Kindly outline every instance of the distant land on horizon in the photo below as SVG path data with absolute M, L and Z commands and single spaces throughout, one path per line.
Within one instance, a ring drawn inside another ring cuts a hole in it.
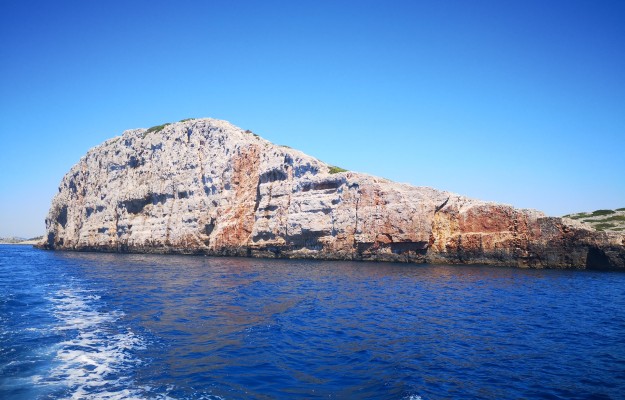
M 0 237 L 0 244 L 36 244 L 40 242 L 43 238 L 43 235 L 39 236 L 38 236 L 30 238 L 26 238 L 13 236 L 7 237 Z

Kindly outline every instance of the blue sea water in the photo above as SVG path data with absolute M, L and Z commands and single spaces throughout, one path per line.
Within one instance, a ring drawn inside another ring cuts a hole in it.
M 0 245 L 0 399 L 230 399 L 359 398 L 424 400 L 439 399 L 622 399 L 625 395 L 625 274 L 610 272 L 531 270 L 477 266 L 444 266 L 143 255 L 49 252 L 22 246 Z

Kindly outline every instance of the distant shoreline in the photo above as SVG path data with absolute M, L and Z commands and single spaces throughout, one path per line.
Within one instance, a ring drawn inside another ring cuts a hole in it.
M 0 245 L 35 245 L 40 242 L 39 241 L 39 240 L 29 240 L 25 241 L 12 243 L 10 242 L 0 242 Z

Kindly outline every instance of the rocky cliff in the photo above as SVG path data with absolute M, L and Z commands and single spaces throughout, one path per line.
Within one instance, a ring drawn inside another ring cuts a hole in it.
M 276 145 L 223 121 L 211 119 L 195 119 L 149 129 L 130 130 L 90 150 L 63 178 L 46 220 L 47 236 L 43 246 L 50 249 L 132 252 L 181 253 L 218 255 L 446 263 L 478 263 L 543 268 L 625 268 L 625 237 L 617 233 L 599 232 L 570 220 L 548 217 L 540 212 L 480 201 L 426 187 L 414 187 L 359 173 L 342 172 L 299 151 Z

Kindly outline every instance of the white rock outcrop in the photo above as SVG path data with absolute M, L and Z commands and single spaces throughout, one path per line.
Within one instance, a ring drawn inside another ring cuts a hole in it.
M 130 130 L 90 150 L 64 177 L 46 220 L 47 234 L 43 247 L 50 249 L 258 256 L 429 262 L 482 263 L 537 267 L 622 268 L 625 261 L 623 236 L 599 233 L 546 216 L 540 212 L 480 201 L 425 187 L 416 187 L 354 172 L 334 172 L 330 166 L 299 151 L 276 145 L 226 122 L 212 119 L 195 119 L 160 127 Z

